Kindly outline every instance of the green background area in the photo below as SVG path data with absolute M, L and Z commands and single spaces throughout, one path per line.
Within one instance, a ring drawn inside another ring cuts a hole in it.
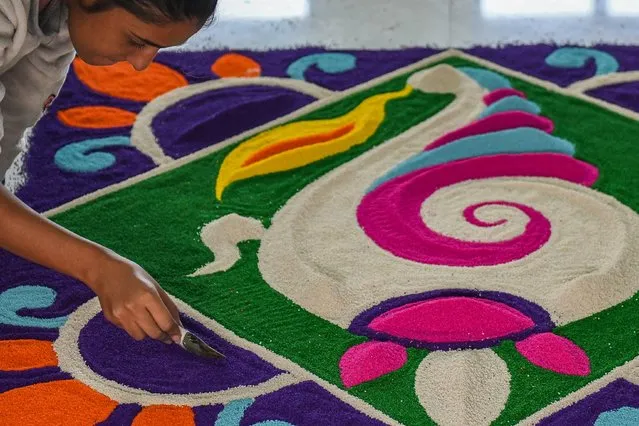
M 213 254 L 200 242 L 199 231 L 205 224 L 231 213 L 259 219 L 268 227 L 273 216 L 293 195 L 321 176 L 441 111 L 452 101 L 453 96 L 428 94 L 414 91 L 410 96 L 389 102 L 386 109 L 387 117 L 376 133 L 365 143 L 343 153 L 295 170 L 252 178 L 232 184 L 225 192 L 223 202 L 216 201 L 214 194 L 215 180 L 223 159 L 236 145 L 230 146 L 178 168 L 55 216 L 56 222 L 139 263 L 170 293 L 244 338 L 257 343 L 295 362 L 316 375 L 342 388 L 338 365 L 341 357 L 347 349 L 366 340 L 309 313 L 273 289 L 262 279 L 257 266 L 258 240 L 240 244 L 242 259 L 226 272 L 193 278 L 186 276 L 213 260 Z M 627 325 L 639 323 L 639 297 L 595 315 L 556 329 L 555 333 L 567 337 L 584 349 L 591 359 L 592 374 L 585 378 L 564 376 L 535 367 L 518 354 L 512 342 L 505 342 L 493 349 L 506 361 L 512 376 L 511 393 L 506 408 L 496 424 L 513 424 L 639 355 L 636 331 Z M 554 120 L 556 127 L 554 134 L 575 144 L 579 158 L 597 166 L 601 174 L 595 188 L 616 198 L 635 210 L 639 210 L 639 170 L 633 166 L 639 156 L 639 144 L 634 141 L 639 133 L 639 123 L 588 103 L 558 94 L 510 77 L 514 88 L 521 90 L 542 108 L 542 114 Z M 408 424 L 431 424 L 414 393 L 415 370 L 428 351 L 409 349 L 409 361 L 401 370 L 348 390 L 398 421 Z M 328 118 L 339 116 L 353 109 L 364 99 L 378 93 L 395 91 L 404 87 L 408 75 L 403 75 L 319 109 L 297 120 Z M 477 66 L 469 61 L 454 58 L 441 61 L 456 66 Z

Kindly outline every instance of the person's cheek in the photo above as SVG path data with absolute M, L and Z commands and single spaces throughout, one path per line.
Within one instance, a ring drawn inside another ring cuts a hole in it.
M 105 54 L 105 56 L 114 61 L 124 61 L 130 53 L 131 48 L 127 41 L 111 36 L 107 36 L 102 41 L 102 49 Z

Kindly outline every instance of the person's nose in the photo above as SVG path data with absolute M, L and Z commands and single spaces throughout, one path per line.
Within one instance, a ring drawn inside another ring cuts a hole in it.
M 157 54 L 158 48 L 148 47 L 143 49 L 138 50 L 127 57 L 127 61 L 138 71 L 142 71 L 148 67 L 151 63 Z

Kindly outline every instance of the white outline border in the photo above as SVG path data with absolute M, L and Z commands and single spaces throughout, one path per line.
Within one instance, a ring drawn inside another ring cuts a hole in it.
M 581 80 L 570 85 L 567 89 L 580 93 L 599 88 L 614 85 L 639 81 L 639 71 L 629 71 L 625 72 L 618 72 L 595 76 L 587 79 Z

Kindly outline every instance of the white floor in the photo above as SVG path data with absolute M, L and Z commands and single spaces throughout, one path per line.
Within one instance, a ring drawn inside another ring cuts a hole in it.
M 194 37 L 187 45 L 188 50 L 224 48 L 241 49 L 268 49 L 304 46 L 321 46 L 344 49 L 352 48 L 385 49 L 405 47 L 468 47 L 476 45 L 497 45 L 507 43 L 527 43 L 544 42 L 573 43 L 586 45 L 600 43 L 633 44 L 639 42 L 639 0 L 219 0 L 216 22 Z

